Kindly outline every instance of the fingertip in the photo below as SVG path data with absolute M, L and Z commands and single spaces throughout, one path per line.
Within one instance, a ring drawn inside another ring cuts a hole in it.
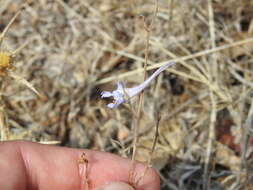
M 154 168 L 149 168 L 147 172 L 144 176 L 143 178 L 140 182 L 137 189 L 140 190 L 159 190 L 160 188 L 160 178 L 158 174 Z M 146 166 L 142 165 L 142 168 Z M 140 173 L 140 172 L 141 171 L 137 172 Z
M 160 178 L 157 172 L 154 168 L 151 168 L 150 171 L 150 177 L 148 179 L 149 182 L 152 183 L 155 188 L 153 189 L 159 190 L 160 188 Z

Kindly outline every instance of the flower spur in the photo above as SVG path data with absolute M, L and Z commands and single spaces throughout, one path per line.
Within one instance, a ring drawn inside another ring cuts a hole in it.
M 112 108 L 114 108 L 125 102 L 129 99 L 140 93 L 143 89 L 147 87 L 153 79 L 170 66 L 174 64 L 176 62 L 171 62 L 162 66 L 158 69 L 148 78 L 142 83 L 134 87 L 130 88 L 124 88 L 123 84 L 120 82 L 117 83 L 117 89 L 111 92 L 107 91 L 103 91 L 101 94 L 101 98 L 113 97 L 114 99 L 113 103 L 109 103 L 107 106 L 107 107 Z

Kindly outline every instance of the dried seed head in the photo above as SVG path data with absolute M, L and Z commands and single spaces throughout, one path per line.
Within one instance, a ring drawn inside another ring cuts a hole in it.
M 5 75 L 8 71 L 9 70 L 13 69 L 14 68 L 12 60 L 12 56 L 11 53 L 7 52 L 0 52 L 0 75 Z
M 3 77 L 9 74 L 10 77 L 13 78 L 19 82 L 23 84 L 29 88 L 34 92 L 40 97 L 42 97 L 34 87 L 27 81 L 23 78 L 18 75 L 16 75 L 13 73 L 9 73 L 7 72 L 15 69 L 12 58 L 16 56 L 17 53 L 21 50 L 27 45 L 29 41 L 26 43 L 25 43 L 18 48 L 14 51 L 10 52 L 5 51 L 1 51 L 1 46 L 4 38 L 7 32 L 11 26 L 14 22 L 17 17 L 20 13 L 20 11 L 18 11 L 8 24 L 0 34 L 0 77 Z

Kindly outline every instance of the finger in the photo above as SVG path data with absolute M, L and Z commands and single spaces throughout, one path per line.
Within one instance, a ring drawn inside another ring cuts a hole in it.
M 4 163 L 0 162 L 0 176 L 4 175 L 9 169 L 7 165 L 11 166 L 11 169 L 14 173 L 6 175 L 12 175 L 12 180 L 19 189 L 34 188 L 42 190 L 49 189 L 60 189 L 64 190 L 73 189 L 82 189 L 82 183 L 85 179 L 82 173 L 84 165 L 79 165 L 78 160 L 84 151 L 89 162 L 87 171 L 90 188 L 98 187 L 112 181 L 117 181 L 128 182 L 130 164 L 131 164 L 129 160 L 125 159 L 109 153 L 87 150 L 82 150 L 59 147 L 44 145 L 22 141 L 16 141 L 14 142 L 5 142 L 0 144 L 0 160 L 4 160 Z M 137 189 L 154 190 L 159 189 L 159 178 L 155 172 L 156 171 L 150 169 L 140 185 Z M 144 168 L 143 164 L 136 164 L 136 171 L 139 175 L 143 172 Z M 7 179 L 11 176 L 6 176 Z M 0 178 L 0 183 L 3 181 Z

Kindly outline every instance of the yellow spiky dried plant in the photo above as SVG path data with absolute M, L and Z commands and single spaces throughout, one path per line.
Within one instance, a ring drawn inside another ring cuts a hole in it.
M 16 70 L 15 69 L 14 63 L 13 59 L 19 51 L 23 49 L 28 43 L 25 43 L 15 50 L 13 51 L 5 51 L 1 50 L 2 43 L 5 36 L 7 32 L 16 19 L 20 13 L 20 11 L 18 11 L 11 20 L 0 35 L 0 79 L 1 85 L 5 80 L 8 75 L 10 77 L 16 81 L 26 86 L 30 89 L 36 94 L 40 97 L 42 96 L 38 93 L 38 92 L 32 85 L 32 84 L 22 77 L 10 71 Z M 7 122 L 6 123 L 7 118 L 6 114 L 4 110 L 4 104 L 2 99 L 1 94 L 2 89 L 0 89 L 0 132 L 1 130 L 0 139 L 3 140 L 8 140 L 9 138 L 9 130 Z

